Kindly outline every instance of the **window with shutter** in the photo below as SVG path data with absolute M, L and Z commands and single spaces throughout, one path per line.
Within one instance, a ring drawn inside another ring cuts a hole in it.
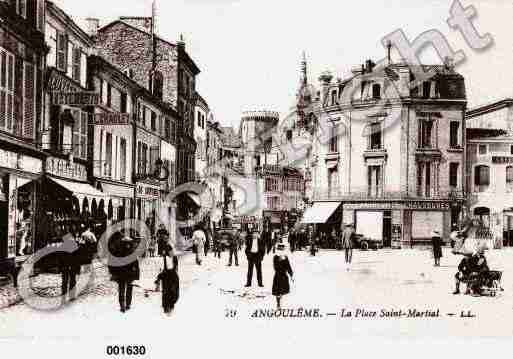
M 81 58 L 82 52 L 80 48 L 76 47 L 75 46 L 72 50 L 72 67 L 73 65 L 72 74 L 72 79 L 78 82 L 80 82 L 81 78 Z
M 27 17 L 27 1 L 25 0 L 17 0 L 17 14 L 25 18 Z
M 121 137 L 120 146 L 120 177 L 121 181 L 125 182 L 126 180 L 126 174 L 127 150 L 126 139 L 122 138 Z
M 45 21 L 45 0 L 37 0 L 37 5 L 36 26 L 38 30 L 42 32 L 44 31 Z
M 143 164 L 142 157 L 142 143 L 140 142 L 138 142 L 137 147 L 137 171 L 138 175 L 141 175 L 142 173 L 142 162 Z
M 35 111 L 35 69 L 34 65 L 26 62 L 25 64 L 24 85 L 25 92 L 24 107 L 23 137 L 30 139 L 34 139 Z
M 62 71 L 67 71 L 68 48 L 68 40 L 66 34 L 58 32 L 57 35 L 57 69 L 58 69 Z
M 0 48 L 0 130 L 12 132 L 12 126 L 14 113 L 13 110 L 14 82 L 14 56 L 2 48 Z
M 80 137 L 80 157 L 84 159 L 88 158 L 87 157 L 87 141 L 87 133 L 88 123 L 89 113 L 85 112 L 81 112 L 81 116 Z
M 23 120 L 24 90 L 24 83 L 23 79 L 24 73 L 24 63 L 22 57 L 16 57 L 14 63 L 15 61 L 14 76 L 14 112 L 13 127 L 14 135 L 21 137 L 23 134 Z

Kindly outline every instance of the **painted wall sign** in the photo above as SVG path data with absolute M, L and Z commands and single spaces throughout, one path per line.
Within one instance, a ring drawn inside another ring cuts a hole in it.
M 46 173 L 57 176 L 62 177 L 83 181 L 87 181 L 87 173 L 86 166 L 76 163 L 72 163 L 68 160 L 59 158 L 49 157 L 46 161 Z
M 37 174 L 40 174 L 42 171 L 42 160 L 31 157 L 14 152 L 4 150 L 0 149 L 0 167 L 3 167 L 11 169 L 21 170 Z
M 501 156 L 493 156 L 492 159 L 492 163 L 497 164 L 509 164 L 513 163 L 513 157 Z
M 94 106 L 99 105 L 100 101 L 100 97 L 98 93 L 92 91 L 68 92 L 53 91 L 51 94 L 52 102 L 53 105 L 59 105 L 82 106 Z
M 405 204 L 407 209 L 414 209 L 427 210 L 431 209 L 436 210 L 444 210 L 442 211 L 450 210 L 450 204 L 447 202 L 431 202 L 417 201 L 413 201 L 411 202 L 406 202 Z
M 129 125 L 129 113 L 110 112 L 106 113 L 95 113 L 91 123 L 94 125 Z
M 160 188 L 155 186 L 151 186 L 139 183 L 136 188 L 136 196 L 141 198 L 158 199 L 160 196 Z

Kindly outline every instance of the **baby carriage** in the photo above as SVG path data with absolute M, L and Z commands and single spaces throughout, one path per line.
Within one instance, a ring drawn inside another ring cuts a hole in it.
M 494 298 L 496 296 L 498 291 L 504 291 L 501 284 L 502 276 L 502 272 L 498 271 L 488 270 L 489 271 L 484 271 L 478 274 L 474 272 L 470 277 L 469 284 L 472 289 L 474 293 L 478 293 L 482 294 L 487 293 Z

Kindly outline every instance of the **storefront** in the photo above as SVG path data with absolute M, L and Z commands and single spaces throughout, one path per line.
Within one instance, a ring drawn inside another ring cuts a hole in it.
M 113 224 L 132 217 L 132 206 L 134 199 L 134 187 L 131 185 L 114 183 L 99 181 L 99 186 L 104 194 L 108 197 L 107 204 L 107 224 Z
M 160 211 L 160 184 L 151 184 L 143 182 L 138 182 L 136 185 L 136 191 L 135 195 L 136 201 L 136 218 L 145 222 L 153 235 L 156 229 L 155 226 L 157 218 L 156 217 Z
M 0 272 L 9 272 L 13 269 L 15 264 L 19 264 L 41 247 L 36 231 L 40 204 L 40 184 L 39 180 L 42 174 L 43 160 L 12 151 L 0 149 Z
M 45 227 L 48 227 L 44 236 L 47 243 L 60 241 L 62 235 L 70 231 L 79 230 L 82 225 L 91 225 L 93 230 L 97 235 L 101 235 L 106 227 L 106 204 L 108 200 L 104 193 L 90 185 L 87 181 L 86 165 L 73 162 L 67 159 L 53 157 L 49 157 L 46 162 L 44 183 L 42 195 L 42 205 Z
M 434 230 L 439 231 L 443 238 L 448 238 L 451 230 L 452 220 L 452 210 L 450 201 L 394 201 L 347 203 L 343 203 L 343 224 L 354 224 L 356 232 L 374 240 L 382 242 L 384 247 L 392 247 L 409 246 L 417 244 L 425 244 L 430 242 Z

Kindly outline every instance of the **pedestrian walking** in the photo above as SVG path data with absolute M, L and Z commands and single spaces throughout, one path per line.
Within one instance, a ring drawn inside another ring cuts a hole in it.
M 309 246 L 310 244 L 310 255 L 315 257 L 317 250 L 316 242 L 318 241 L 318 237 L 317 236 L 314 232 L 313 227 L 309 227 L 309 230 L 307 235 Z
M 293 282 L 293 271 L 288 258 L 285 251 L 286 245 L 282 243 L 277 245 L 277 253 L 273 259 L 273 265 L 275 272 L 274 278 L 273 279 L 272 294 L 276 297 L 277 309 L 281 309 L 281 301 L 282 297 L 290 293 L 290 289 L 289 276 Z
M 96 254 L 97 246 L 97 238 L 91 230 L 91 225 L 86 223 L 85 230 L 81 235 L 81 243 L 82 249 L 85 268 L 84 272 L 89 273 L 92 269 L 92 263 L 94 258 Z
M 442 251 L 442 246 L 443 242 L 441 237 L 440 232 L 439 232 L 435 230 L 432 234 L 433 258 L 434 256 L 434 266 L 440 266 L 440 258 L 443 256 Z
M 124 313 L 131 308 L 133 292 L 133 285 L 132 283 L 140 278 L 140 269 L 138 259 L 134 253 L 137 246 L 137 242 L 122 229 L 113 240 L 113 247 L 111 252 L 116 258 L 121 258 L 126 261 L 130 262 L 122 265 L 109 265 L 109 271 L 113 281 L 117 282 L 118 286 L 118 296 L 121 313 Z M 130 257 L 134 258 L 129 261 Z
M 61 274 L 61 293 L 62 295 L 61 300 L 63 305 L 67 303 L 67 300 L 72 301 L 76 300 L 77 295 L 76 288 L 77 281 L 76 278 L 80 273 L 80 265 L 81 261 L 80 254 L 80 248 L 75 233 L 70 232 L 63 237 L 63 241 L 61 245 L 66 249 L 58 254 L 58 263 Z M 75 246 L 75 250 L 71 251 L 68 251 Z
M 169 243 L 163 250 L 163 270 L 158 275 L 155 282 L 157 292 L 161 286 L 162 290 L 162 305 L 164 313 L 169 316 L 173 313 L 175 305 L 179 298 L 179 286 L 178 263 L 178 259 L 173 248 Z
M 206 238 L 205 233 L 200 225 L 195 226 L 195 230 L 192 235 L 193 242 L 193 246 L 195 246 L 196 262 L 197 265 L 201 265 L 203 260 L 204 254 L 204 248 L 206 240 Z
M 344 249 L 345 253 L 345 263 L 347 264 L 351 264 L 352 260 L 354 241 L 354 230 L 353 226 L 350 224 L 345 227 L 345 228 L 343 232 L 342 239 L 342 248 Z
M 206 231 L 205 229 L 205 233 L 206 239 L 204 249 L 204 253 L 205 259 L 208 255 L 208 253 L 211 247 L 212 237 L 212 232 L 210 228 L 211 227 L 207 227 Z
M 264 228 L 261 234 L 260 235 L 262 240 L 264 244 L 266 253 L 269 254 L 273 247 L 273 234 L 270 229 L 268 223 L 264 223 Z
M 165 227 L 164 224 L 160 224 L 158 229 L 156 233 L 158 250 L 158 255 L 160 256 L 164 255 L 164 249 L 168 247 L 167 246 L 169 239 L 169 233 Z M 150 242 L 153 242 L 153 239 L 151 239 Z M 151 252 L 150 255 L 151 257 Z
M 221 236 L 219 232 L 216 232 L 214 235 L 214 257 L 216 257 L 219 259 L 221 259 L 222 246 L 221 240 Z
M 262 261 L 265 255 L 266 251 L 266 246 L 262 235 L 261 235 L 255 230 L 246 238 L 246 254 L 248 262 L 248 267 L 246 287 L 251 287 L 253 274 L 253 269 L 256 268 L 257 276 L 258 283 L 259 287 L 263 287 L 262 268 Z
M 296 248 L 297 238 L 297 233 L 295 229 L 293 228 L 292 228 L 289 235 L 289 240 L 290 250 L 292 254 L 294 252 Z
M 232 266 L 232 259 L 234 256 L 235 260 L 235 266 L 239 266 L 238 256 L 239 246 L 239 241 L 240 233 L 237 231 L 234 236 L 230 232 L 225 232 L 224 235 L 225 240 L 229 247 L 229 261 L 228 266 Z
M 286 224 L 283 228 L 280 238 L 280 243 L 282 243 L 290 247 L 290 245 L 289 241 L 290 235 L 289 230 L 287 225 Z

